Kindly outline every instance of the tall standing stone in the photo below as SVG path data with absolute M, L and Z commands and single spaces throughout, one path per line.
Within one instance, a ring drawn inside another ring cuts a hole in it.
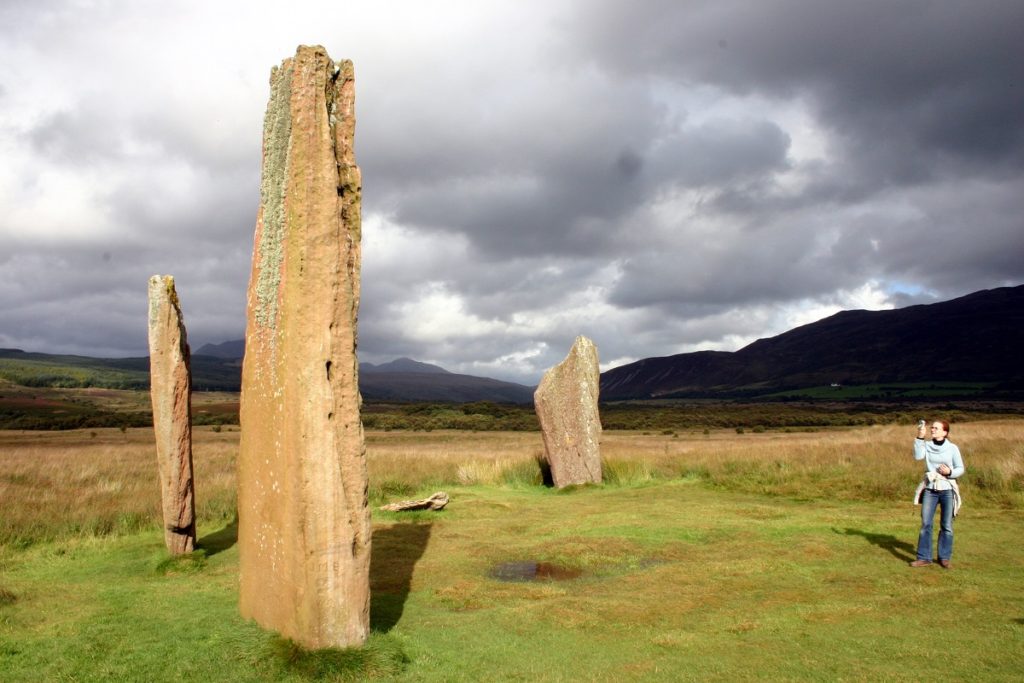
M 173 555 L 194 551 L 196 538 L 193 469 L 191 439 L 191 390 L 190 353 L 173 277 L 153 275 L 148 282 L 148 337 L 150 356 L 151 396 L 161 492 L 166 546 Z
M 371 536 L 367 473 L 358 388 L 356 327 L 360 290 L 360 173 L 354 158 L 354 81 L 351 61 L 333 62 L 322 47 L 301 47 L 270 74 L 271 93 L 265 117 L 261 193 L 248 295 L 247 329 L 242 384 L 239 489 L 240 613 L 308 648 L 357 646 L 366 642 L 369 629 L 369 568 Z
M 578 336 L 565 360 L 545 373 L 534 395 L 535 409 L 540 422 L 547 459 L 555 486 L 559 488 L 574 484 L 597 483 L 602 482 L 602 469 L 599 444 L 602 430 L 598 407 L 600 373 L 597 348 L 589 338 Z

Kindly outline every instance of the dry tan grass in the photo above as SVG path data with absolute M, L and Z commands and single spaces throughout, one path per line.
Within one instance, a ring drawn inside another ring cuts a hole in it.
M 61 432 L 0 432 L 0 542 L 22 542 L 76 534 L 101 534 L 134 529 L 158 523 L 160 516 L 159 484 L 153 435 L 150 429 L 96 429 Z M 210 428 L 196 428 L 193 448 L 199 518 L 209 521 L 234 515 L 235 481 L 234 463 L 237 453 L 238 432 L 215 433 Z
M 612 477 L 618 472 L 631 481 L 662 477 L 700 475 L 716 483 L 740 488 L 759 488 L 769 492 L 816 497 L 815 490 L 827 483 L 844 488 L 849 497 L 873 497 L 904 490 L 908 481 L 916 482 L 922 468 L 912 460 L 911 447 L 914 431 L 904 426 L 875 426 L 789 433 L 774 431 L 739 434 L 732 430 L 673 435 L 605 431 L 602 441 L 602 454 Z M 510 469 L 528 470 L 543 450 L 539 433 L 383 432 L 368 435 L 371 480 L 402 482 L 414 487 L 437 483 L 465 483 L 496 484 L 507 480 Z M 1024 489 L 1024 419 L 955 424 L 950 438 L 960 446 L 971 474 L 985 474 L 992 484 L 1001 481 L 1006 491 Z
M 908 496 L 922 469 L 911 458 L 912 429 L 903 426 L 876 426 L 794 433 L 772 432 L 738 434 L 730 430 L 673 435 L 605 431 L 601 447 L 610 483 L 639 483 L 656 478 L 697 477 L 724 488 L 813 499 L 827 496 L 874 499 Z M 159 523 L 159 491 L 152 432 L 147 429 L 99 429 L 62 432 L 0 432 L 0 543 L 17 543 L 74 534 L 110 533 Z M 367 433 L 368 464 L 373 502 L 437 487 L 460 485 L 531 484 L 538 476 L 536 458 L 544 451 L 539 432 L 413 432 L 393 431 Z M 955 424 L 950 438 L 960 446 L 968 467 L 966 494 L 970 503 L 1020 507 L 1024 490 L 1024 419 Z M 238 428 L 197 427 L 194 431 L 194 458 L 199 529 L 234 516 Z
M 465 432 L 455 431 L 411 432 L 388 431 L 367 433 L 368 466 L 372 489 L 385 490 L 402 485 L 413 488 L 438 484 L 494 484 L 500 482 L 504 473 L 523 463 L 534 464 L 536 456 L 543 452 L 543 446 L 539 432 Z

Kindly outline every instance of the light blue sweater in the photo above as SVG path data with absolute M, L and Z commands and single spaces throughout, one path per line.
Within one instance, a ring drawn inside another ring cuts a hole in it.
M 937 469 L 939 465 L 945 464 L 951 469 L 951 473 L 944 478 L 940 474 L 930 487 L 936 490 L 947 490 L 952 487 L 948 480 L 959 478 L 966 470 L 958 447 L 947 439 L 938 444 L 935 440 L 915 439 L 914 444 L 914 460 L 925 460 L 926 472 L 933 472 L 937 474 Z

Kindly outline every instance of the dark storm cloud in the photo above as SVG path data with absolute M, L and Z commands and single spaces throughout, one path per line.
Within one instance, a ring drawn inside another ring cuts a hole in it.
M 155 274 L 174 274 L 193 348 L 205 343 L 237 338 L 244 327 L 245 284 L 249 273 L 235 264 L 244 263 L 248 255 L 239 249 L 232 253 L 219 249 L 181 251 L 164 244 L 128 243 L 114 238 L 72 246 L 29 247 L 24 240 L 6 241 L 13 248 L 0 262 L 0 309 L 3 313 L 0 346 L 95 355 L 145 355 L 147 346 L 145 325 L 139 323 L 145 317 L 148 278 Z
M 821 116 L 820 122 L 846 143 L 844 152 L 878 183 L 923 181 L 963 164 L 980 174 L 1001 174 L 1024 165 L 1024 56 L 1018 30 L 1024 23 L 1024 4 L 1002 0 L 962 3 L 875 0 L 853 3 L 822 3 L 803 0 L 770 0 L 756 3 L 728 0 L 721 2 L 646 2 L 642 12 L 613 1 L 581 8 L 575 46 L 589 60 L 599 60 L 606 68 L 640 78 L 655 74 L 682 84 L 706 84 L 739 94 L 759 93 L 781 98 L 808 97 Z
M 563 21 L 564 38 L 547 58 L 579 79 L 557 92 L 518 93 L 516 82 L 498 81 L 512 105 L 500 116 L 471 116 L 452 127 L 430 127 L 444 116 L 428 112 L 419 136 L 401 137 L 373 148 L 383 154 L 366 166 L 369 178 L 379 171 L 385 187 L 381 207 L 392 207 L 395 221 L 440 235 L 457 234 L 469 240 L 459 262 L 435 277 L 463 296 L 468 313 L 507 322 L 514 311 L 537 311 L 537 300 L 581 307 L 579 292 L 603 284 L 611 318 L 591 330 L 608 358 L 671 352 L 682 344 L 763 335 L 771 317 L 802 301 L 848 307 L 847 295 L 868 283 L 913 282 L 928 289 L 917 301 L 1020 281 L 1019 199 L 1021 150 L 1020 49 L 1010 27 L 1022 25 L 1020 7 L 988 2 L 983 7 L 885 2 L 834 4 L 785 1 L 761 3 L 579 3 Z M 797 156 L 780 106 L 797 102 L 825 138 L 820 159 Z M 594 322 L 568 317 L 531 336 L 549 347 L 538 366 L 559 360 L 565 338 Z M 471 342 L 483 354 L 515 346 L 504 331 Z M 615 263 L 615 279 L 600 282 L 594 273 Z M 720 112 L 693 117 L 718 99 Z
M 667 188 L 708 186 L 786 169 L 788 138 L 773 122 L 763 120 L 721 121 L 689 126 L 666 118 L 645 90 L 629 87 L 628 107 L 615 97 L 609 105 L 601 88 L 581 88 L 577 100 L 560 101 L 557 114 L 544 105 L 535 111 L 477 124 L 477 128 L 457 126 L 424 131 L 424 143 L 404 138 L 369 141 L 364 183 L 379 182 L 379 188 L 369 190 L 368 207 L 392 209 L 396 221 L 437 232 L 458 232 L 469 236 L 483 258 L 498 259 L 556 254 L 584 257 L 610 252 L 626 227 L 624 219 Z M 401 170 L 390 175 L 389 158 L 402 159 Z M 616 89 L 611 82 L 601 82 L 610 93 Z
M 541 86 L 552 86 L 544 78 L 526 77 L 493 83 L 494 92 L 475 93 L 476 97 L 498 99 L 509 104 L 486 115 L 468 118 L 444 99 L 445 112 L 416 116 L 417 128 L 407 136 L 376 137 L 372 128 L 365 143 L 364 184 L 377 183 L 377 189 L 367 192 L 372 205 L 392 210 L 395 220 L 431 231 L 471 234 L 474 245 L 483 252 L 508 258 L 524 254 L 570 253 L 583 255 L 601 248 L 616 227 L 610 223 L 641 201 L 649 185 L 636 177 L 642 166 L 640 159 L 660 126 L 656 110 L 641 90 L 614 86 L 599 78 L 568 79 L 561 99 Z M 401 108 L 423 107 L 416 101 Z M 417 100 L 415 89 L 407 97 Z
M 781 0 L 776 2 L 644 3 L 642 12 L 619 3 L 581 4 L 562 55 L 632 79 L 661 79 L 680 89 L 708 87 L 726 96 L 806 103 L 818 126 L 830 136 L 829 159 L 802 166 L 803 186 L 796 190 L 779 187 L 768 166 L 760 175 L 752 165 L 744 182 L 724 177 L 704 195 L 700 206 L 675 222 L 688 239 L 667 249 L 638 249 L 627 255 L 611 301 L 625 307 L 652 305 L 671 311 L 690 301 L 717 302 L 721 306 L 814 297 L 870 279 L 908 279 L 951 294 L 1018 281 L 1022 274 L 1019 212 L 1024 143 L 1024 103 L 1021 84 L 1024 56 L 1015 28 L 1024 25 L 1024 4 L 1007 2 L 974 4 L 915 2 L 821 3 Z M 704 163 L 716 160 L 721 147 L 693 155 Z

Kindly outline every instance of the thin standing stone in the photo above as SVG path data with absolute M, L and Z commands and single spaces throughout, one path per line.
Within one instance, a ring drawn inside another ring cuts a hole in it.
M 195 548 L 196 536 L 191 427 L 191 391 L 190 352 L 173 277 L 155 275 L 150 278 L 148 286 L 149 315 L 148 320 L 148 336 L 150 356 L 151 396 L 155 437 L 161 487 L 165 542 L 168 549 L 174 555 L 192 552 Z
M 302 46 L 270 74 L 271 95 L 265 116 L 261 194 L 248 295 L 247 330 L 242 384 L 239 482 L 240 613 L 308 648 L 349 647 L 365 644 L 369 631 L 369 569 L 371 536 L 367 473 L 358 388 L 356 329 L 360 289 L 360 173 L 354 158 L 354 81 L 351 61 L 333 62 L 323 48 Z

